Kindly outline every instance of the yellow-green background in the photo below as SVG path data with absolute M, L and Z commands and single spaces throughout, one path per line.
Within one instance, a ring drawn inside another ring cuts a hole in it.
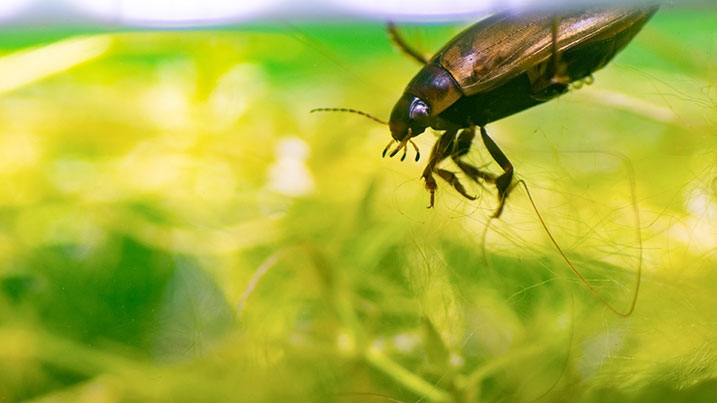
M 0 402 L 147 402 L 714 401 L 717 395 L 717 276 L 717 34 L 714 10 L 669 10 L 661 10 L 632 44 L 586 86 L 554 101 L 487 126 L 531 190 L 540 211 L 561 246 L 598 293 L 621 312 L 629 307 L 642 254 L 642 284 L 634 313 L 626 319 L 613 314 L 572 273 L 549 242 L 521 188 L 515 189 L 500 220 L 488 220 L 496 202 L 493 187 L 469 186 L 479 199 L 471 203 L 440 182 L 435 209 L 427 209 L 428 198 L 419 177 L 435 136 L 429 132 L 417 138 L 423 161 L 380 158 L 389 137 L 387 128 L 355 114 L 309 114 L 315 107 L 351 107 L 387 118 L 393 103 L 419 66 L 391 46 L 381 23 L 270 23 L 200 31 L 122 32 L 78 28 L 4 27 L 0 33 L 0 315 Z M 428 54 L 450 38 L 456 27 L 402 27 L 409 41 Z M 466 158 L 475 165 L 497 170 L 479 143 Z

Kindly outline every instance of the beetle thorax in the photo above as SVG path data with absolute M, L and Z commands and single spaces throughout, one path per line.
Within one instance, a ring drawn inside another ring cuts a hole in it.
M 430 116 L 435 117 L 452 105 L 463 96 L 463 94 L 454 79 L 447 70 L 435 62 L 431 62 L 423 67 L 419 72 L 409 83 L 406 88 L 405 92 L 413 95 L 424 101 L 430 107 Z

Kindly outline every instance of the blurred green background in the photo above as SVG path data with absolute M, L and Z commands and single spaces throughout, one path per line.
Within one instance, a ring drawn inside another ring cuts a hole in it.
M 500 220 L 489 220 L 497 202 L 493 187 L 470 186 L 479 199 L 471 203 L 440 182 L 435 209 L 427 209 L 428 197 L 419 178 L 435 135 L 429 132 L 417 138 L 423 161 L 380 158 L 390 135 L 386 127 L 354 114 L 309 114 L 316 107 L 353 107 L 384 118 L 419 66 L 392 47 L 381 23 L 265 24 L 201 31 L 92 33 L 84 29 L 3 28 L 0 44 L 0 402 L 242 402 L 715 401 L 717 397 L 717 276 L 717 33 L 714 12 L 666 9 L 660 11 L 628 48 L 594 78 L 596 83 L 487 127 L 527 183 L 553 235 L 597 293 L 621 312 L 629 308 L 641 259 L 642 282 L 635 312 L 626 319 L 614 314 L 571 272 L 540 226 L 524 191 L 516 187 Z M 462 27 L 454 26 L 402 26 L 408 41 L 430 54 Z M 476 144 L 467 161 L 498 171 L 481 145 Z

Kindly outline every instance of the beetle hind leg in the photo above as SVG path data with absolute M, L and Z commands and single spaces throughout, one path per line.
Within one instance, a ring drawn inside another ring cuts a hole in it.
M 399 33 L 396 26 L 392 21 L 387 24 L 387 29 L 389 36 L 394 43 L 405 53 L 409 56 L 423 65 L 428 63 L 428 58 L 408 45 L 408 44 L 404 39 Z
M 546 101 L 563 94 L 568 91 L 571 80 L 567 72 L 567 66 L 561 59 L 557 44 L 560 21 L 558 16 L 552 19 L 551 32 L 551 56 L 547 61 L 536 66 L 528 70 L 528 76 L 531 82 L 531 95 L 535 100 Z
M 514 171 L 513 165 L 507 158 L 503 152 L 489 135 L 482 125 L 480 129 L 482 139 L 484 144 L 494 160 L 500 165 L 504 172 L 494 180 L 498 193 L 499 204 L 493 215 L 493 218 L 498 218 L 502 213 L 505 203 L 506 198 L 512 189 L 511 185 Z

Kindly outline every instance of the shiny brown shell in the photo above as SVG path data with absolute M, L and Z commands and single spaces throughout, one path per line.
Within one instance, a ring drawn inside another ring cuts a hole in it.
M 624 47 L 657 10 L 657 5 L 652 7 L 619 9 L 595 9 L 556 14 L 538 14 L 532 13 L 518 14 L 502 13 L 485 19 L 468 28 L 448 43 L 432 58 L 432 62 L 438 63 L 452 75 L 465 95 L 469 96 L 496 88 L 540 64 L 548 61 L 553 54 L 552 41 L 553 24 L 557 23 L 556 49 L 560 53 L 575 50 L 600 42 L 613 42 L 613 50 L 603 63 L 594 67 L 593 72 L 604 66 L 612 56 Z

